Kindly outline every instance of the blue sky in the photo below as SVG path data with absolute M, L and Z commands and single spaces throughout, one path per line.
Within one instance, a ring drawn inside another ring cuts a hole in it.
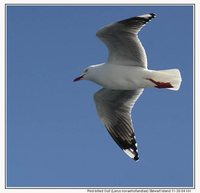
M 8 6 L 7 11 L 7 185 L 11 187 L 111 187 L 175 187 L 191 187 L 193 183 L 193 71 L 193 10 L 191 6 L 55 6 L 48 7 L 28 6 Z M 151 12 L 156 13 L 157 17 L 142 30 L 139 36 L 147 52 L 149 68 L 157 70 L 175 68 L 179 68 L 183 78 L 182 86 L 178 92 L 168 90 L 152 89 L 146 89 L 136 104 L 133 111 L 133 122 L 136 133 L 140 158 L 139 162 L 134 161 L 124 154 L 111 138 L 98 117 L 93 99 L 93 95 L 100 87 L 88 81 L 83 81 L 76 83 L 71 81 L 80 74 L 83 69 L 89 65 L 106 61 L 107 57 L 107 50 L 103 43 L 95 36 L 96 31 L 106 24 L 127 18 Z

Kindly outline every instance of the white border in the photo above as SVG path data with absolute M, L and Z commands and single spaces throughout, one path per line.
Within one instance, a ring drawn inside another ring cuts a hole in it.
M 41 6 L 47 4 L 51 4 L 54 6 L 59 5 L 81 5 L 85 6 L 94 5 L 120 5 L 118 6 L 127 5 L 134 5 L 139 6 L 144 5 L 154 5 L 152 6 L 161 5 L 170 5 L 177 6 L 181 4 L 185 5 L 190 4 L 190 5 L 195 4 L 195 13 L 194 17 L 195 25 L 195 52 L 196 50 L 194 62 L 196 63 L 195 68 L 195 92 L 195 115 L 199 114 L 199 105 L 198 98 L 199 94 L 198 85 L 199 81 L 198 75 L 200 62 L 198 53 L 199 49 L 199 44 L 196 42 L 200 42 L 198 34 L 200 34 L 199 25 L 200 12 L 199 7 L 199 3 L 197 1 L 189 1 L 171 0 L 166 2 L 162 2 L 158 0 L 149 2 L 142 0 L 138 1 L 124 0 L 123 2 L 110 0 L 92 1 L 71 0 L 67 1 L 63 0 L 56 1 L 41 0 L 30 1 L 20 0 L 22 1 L 14 0 L 5 0 L 0 2 L 0 23 L 2 27 L 0 31 L 0 35 L 1 47 L 0 46 L 1 52 L 0 58 L 1 63 L 0 68 L 0 89 L 0 95 L 1 99 L 0 123 L 1 132 L 0 145 L 0 155 L 2 156 L 0 160 L 0 171 L 2 171 L 0 178 L 0 192 L 4 193 L 5 192 L 28 192 L 26 193 L 33 192 L 62 192 L 88 192 L 86 187 L 84 189 L 72 187 L 74 189 L 68 189 L 71 187 L 61 188 L 51 188 L 45 187 L 41 188 L 27 189 L 28 188 L 22 189 L 18 188 L 14 189 L 5 189 L 6 182 L 5 179 L 5 163 L 5 134 L 5 123 L 6 125 L 5 116 L 6 101 L 5 92 L 5 59 L 5 39 L 6 41 L 5 32 L 5 4 L 29 4 L 29 5 L 38 3 Z M 199 128 L 199 124 L 196 116 L 195 120 L 195 130 L 194 134 L 195 144 L 195 170 L 194 174 L 195 184 L 195 189 L 191 189 L 191 192 L 200 192 L 199 173 L 200 169 L 198 164 L 200 160 L 199 157 L 199 152 L 197 151 L 199 144 L 198 137 L 200 133 L 198 129 Z M 139 187 L 135 187 L 134 189 L 128 188 L 125 190 L 133 190 L 130 192 L 138 192 L 143 188 Z M 178 188 L 180 193 L 183 188 L 179 189 L 178 187 L 171 188 L 165 187 L 172 192 L 178 192 L 176 191 Z M 95 187 L 91 189 L 103 190 L 104 188 L 108 190 L 110 187 Z M 152 187 L 149 189 L 144 186 L 144 190 L 148 190 L 149 193 L 153 188 Z M 160 190 L 164 190 L 163 188 L 155 187 L 157 191 Z M 121 186 L 118 190 L 122 190 Z M 110 190 L 114 189 L 112 186 Z M 90 189 L 92 187 L 87 187 Z

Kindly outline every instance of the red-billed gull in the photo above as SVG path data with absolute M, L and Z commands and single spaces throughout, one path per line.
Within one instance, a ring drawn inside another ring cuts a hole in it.
M 145 51 L 138 37 L 139 32 L 151 19 L 155 18 L 155 14 L 151 13 L 123 20 L 107 26 L 97 31 L 97 36 L 107 45 L 109 52 L 108 62 L 90 66 L 84 70 L 83 74 L 74 80 L 75 81 L 82 80 L 83 79 L 92 81 L 104 87 L 94 94 L 94 98 L 96 105 L 97 111 L 102 121 L 110 134 L 115 141 L 128 156 L 135 160 L 139 159 L 136 139 L 131 117 L 131 112 L 135 103 L 142 93 L 145 88 L 155 87 L 158 88 L 165 88 L 175 90 L 179 89 L 181 82 L 181 76 L 178 69 L 173 69 L 156 71 L 147 69 L 147 59 Z

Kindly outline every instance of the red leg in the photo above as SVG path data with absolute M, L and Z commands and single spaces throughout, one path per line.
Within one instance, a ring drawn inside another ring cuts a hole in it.
M 173 88 L 173 87 L 170 82 L 158 82 L 152 79 L 147 79 L 149 80 L 155 84 L 157 85 L 154 87 L 159 88 Z

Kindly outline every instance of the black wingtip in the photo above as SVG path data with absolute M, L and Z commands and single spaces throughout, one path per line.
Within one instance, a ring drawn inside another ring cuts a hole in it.
M 146 23 L 150 21 L 157 16 L 155 15 L 157 14 L 151 13 L 147 14 L 146 14 L 135 17 L 135 19 L 137 19 L 145 22 Z
M 133 22 L 142 22 L 140 23 L 145 24 L 152 20 L 152 19 L 156 17 L 156 14 L 152 13 L 150 13 L 142 15 L 129 18 L 124 20 L 118 21 L 118 23 L 123 24 L 127 26 L 131 26 L 135 23 Z
M 135 17 L 138 18 L 148 21 L 147 22 L 156 17 L 156 14 L 152 13 L 148 13 L 150 14 L 146 14 Z
M 156 14 L 152 13 L 149 14 L 153 17 L 151 18 L 155 18 L 156 16 Z
M 139 161 L 139 156 L 137 155 L 133 158 L 135 161 Z

